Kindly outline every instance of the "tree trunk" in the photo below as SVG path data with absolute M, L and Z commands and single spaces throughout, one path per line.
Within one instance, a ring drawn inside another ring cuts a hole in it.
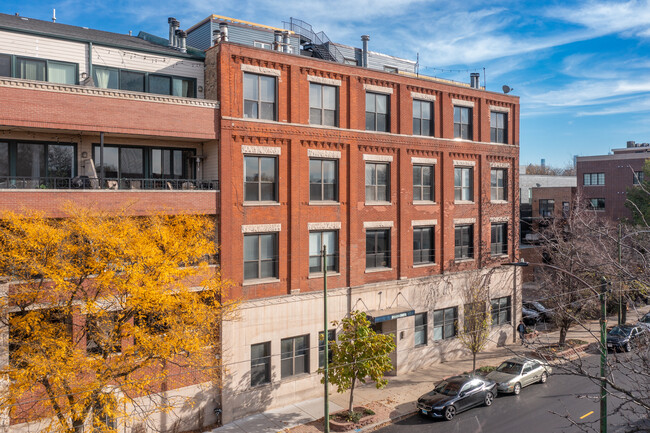
M 355 385 L 356 378 L 353 378 L 352 380 L 352 384 L 350 390 L 349 409 L 349 414 L 352 414 L 353 408 L 353 396 Z
M 476 359 L 477 353 L 475 352 L 473 352 L 473 357 L 472 372 L 472 376 L 475 376 L 476 364 Z
M 563 326 L 563 327 L 560 328 L 560 333 L 559 344 L 561 345 L 565 344 L 568 328 Z

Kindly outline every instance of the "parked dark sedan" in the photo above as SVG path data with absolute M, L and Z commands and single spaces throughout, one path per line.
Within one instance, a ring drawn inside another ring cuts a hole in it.
M 453 419 L 456 414 L 479 405 L 491 406 L 496 394 L 496 383 L 488 380 L 466 376 L 455 376 L 439 382 L 432 391 L 420 397 L 417 402 L 417 407 L 420 414 L 434 418 L 443 418 L 447 420 Z
M 640 340 L 645 331 L 643 327 L 635 325 L 618 325 L 611 329 L 607 335 L 607 348 L 617 351 L 618 350 L 625 350 L 626 352 L 630 352 L 636 342 Z
M 550 309 L 546 307 L 541 303 L 537 301 L 524 302 L 524 307 L 538 312 L 542 320 L 546 322 L 552 322 L 555 316 L 555 312 Z
M 524 306 L 522 306 L 522 319 L 525 325 L 528 326 L 535 326 L 541 319 L 541 317 L 539 313 Z

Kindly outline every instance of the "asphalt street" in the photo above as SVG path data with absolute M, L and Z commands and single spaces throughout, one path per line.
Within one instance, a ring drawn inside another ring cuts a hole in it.
M 499 395 L 491 407 L 479 406 L 459 414 L 451 421 L 435 420 L 418 415 L 413 416 L 377 431 L 384 433 L 425 432 L 466 433 L 478 432 L 483 433 L 513 433 L 517 432 L 534 433 L 563 432 L 581 432 L 587 427 L 599 431 L 599 386 L 588 379 L 576 376 L 553 374 L 546 384 L 535 384 L 524 388 L 519 396 L 509 395 Z M 627 430 L 629 422 L 616 415 L 610 415 L 608 420 L 609 432 L 622 432 Z M 599 356 L 590 356 L 584 360 L 597 369 Z M 609 396 L 609 408 L 616 404 L 614 397 Z

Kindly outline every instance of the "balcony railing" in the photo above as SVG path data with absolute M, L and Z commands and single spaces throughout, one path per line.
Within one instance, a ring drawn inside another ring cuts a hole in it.
M 33 177 L 16 177 L 0 176 L 0 189 L 41 189 L 45 190 L 54 189 L 89 190 L 105 189 L 110 190 L 207 190 L 219 191 L 219 180 L 179 179 L 124 178 L 106 178 L 102 179 L 79 176 L 72 178 L 47 177 L 43 178 Z

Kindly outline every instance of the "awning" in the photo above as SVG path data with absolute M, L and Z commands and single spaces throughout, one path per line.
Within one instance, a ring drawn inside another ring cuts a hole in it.
M 396 307 L 392 308 L 379 310 L 367 311 L 366 315 L 371 322 L 371 323 L 375 324 L 395 319 L 411 316 L 415 315 L 415 311 L 409 307 Z

